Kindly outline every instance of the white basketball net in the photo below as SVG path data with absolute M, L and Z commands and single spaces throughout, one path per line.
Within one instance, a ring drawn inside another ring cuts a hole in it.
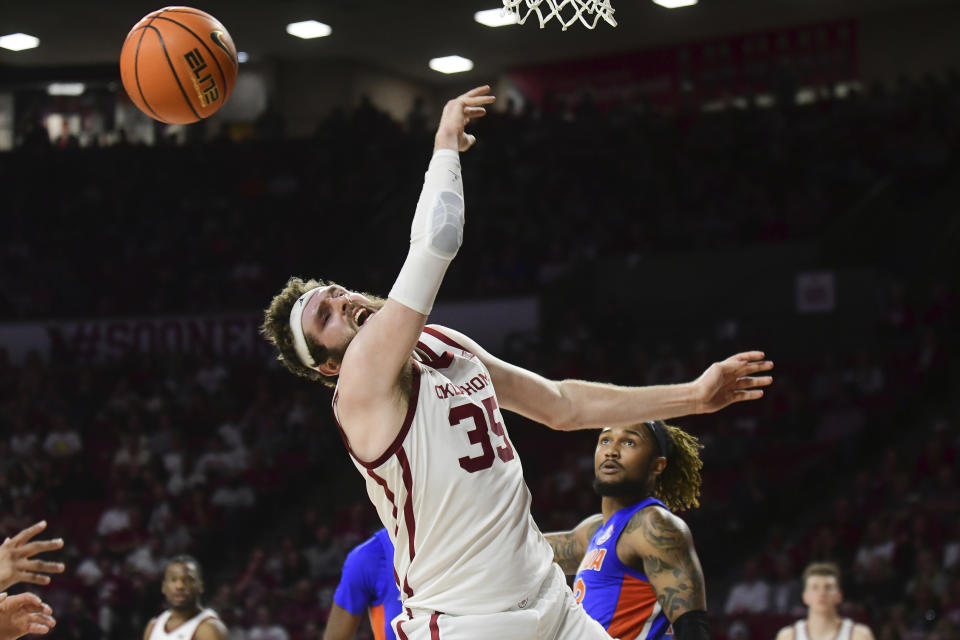
M 564 31 L 578 21 L 589 29 L 593 29 L 601 17 L 612 26 L 618 26 L 613 16 L 614 10 L 609 0 L 503 0 L 504 10 L 515 13 L 520 24 L 524 24 L 531 13 L 536 13 L 541 28 L 554 17 L 561 24 Z

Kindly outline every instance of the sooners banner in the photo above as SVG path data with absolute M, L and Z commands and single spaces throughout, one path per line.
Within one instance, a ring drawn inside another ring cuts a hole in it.
M 139 354 L 149 355 L 180 354 L 199 356 L 207 355 L 233 359 L 268 359 L 274 357 L 273 349 L 258 332 L 263 319 L 261 312 L 214 316 L 120 318 L 0 324 L 0 349 L 5 349 L 13 362 L 21 362 L 30 351 L 35 351 L 44 359 L 51 357 L 68 361 L 108 361 Z M 429 321 L 446 325 L 465 333 L 492 350 L 498 350 L 508 335 L 535 330 L 539 321 L 539 303 L 534 297 L 466 303 L 447 303 L 436 306 Z
M 551 98 L 562 104 L 576 104 L 586 92 L 600 108 L 619 103 L 648 101 L 665 106 L 677 105 L 688 95 L 701 101 L 726 95 L 748 95 L 759 92 L 774 91 L 791 83 L 797 86 L 813 86 L 858 78 L 857 33 L 855 20 L 845 20 L 714 39 L 650 49 L 609 57 L 517 68 L 509 74 L 510 81 L 527 98 L 547 108 Z

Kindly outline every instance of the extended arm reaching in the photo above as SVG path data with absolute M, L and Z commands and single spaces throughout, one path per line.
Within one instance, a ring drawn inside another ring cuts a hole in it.
M 430 163 L 411 228 L 410 247 L 407 258 L 390 293 L 390 298 L 425 316 L 429 314 L 443 277 L 449 264 L 455 256 L 462 241 L 464 221 L 464 208 L 463 190 L 458 152 L 466 151 L 475 143 L 475 136 L 465 133 L 465 128 L 472 118 L 481 117 L 486 113 L 484 105 L 492 103 L 496 97 L 488 95 L 489 87 L 483 85 L 447 102 L 435 138 L 434 155 Z
M 762 360 L 764 353 L 759 351 L 744 352 L 713 364 L 695 381 L 680 384 L 639 387 L 629 387 L 577 380 L 554 381 L 500 359 L 488 353 L 473 340 L 445 327 L 445 332 L 478 356 L 491 373 L 501 408 L 508 409 L 555 429 L 570 430 L 609 427 L 626 427 L 646 420 L 667 419 L 694 414 L 715 412 L 733 403 L 758 399 L 763 396 L 763 388 L 772 383 L 772 377 L 752 375 L 773 369 L 773 362 Z
M 354 452 L 363 459 L 373 459 L 387 447 L 399 430 L 405 406 L 397 399 L 403 397 L 398 388 L 448 266 L 457 253 L 462 240 L 465 208 L 458 152 L 468 150 L 476 139 L 463 129 L 471 120 L 486 114 L 484 105 L 494 102 L 487 85 L 474 89 L 448 102 L 445 107 L 436 134 L 434 151 L 411 227 L 410 246 L 406 260 L 382 309 L 369 319 L 345 352 L 339 371 L 339 397 L 337 410 Z

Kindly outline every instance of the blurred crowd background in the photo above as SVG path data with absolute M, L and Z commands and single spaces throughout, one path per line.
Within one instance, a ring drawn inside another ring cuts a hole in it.
M 885 195 L 910 204 L 956 175 L 960 78 L 907 80 L 894 90 L 875 88 L 808 106 L 665 114 L 641 105 L 595 117 L 588 102 L 532 113 L 492 116 L 477 129 L 481 144 L 464 159 L 469 218 L 466 240 L 443 291 L 446 298 L 529 295 L 554 287 L 564 303 L 538 330 L 508 339 L 500 355 L 547 375 L 637 384 L 682 382 L 736 349 L 760 346 L 778 363 L 776 384 L 764 401 L 709 417 L 677 421 L 706 444 L 702 506 L 685 514 L 704 564 L 715 636 L 758 640 L 803 614 L 799 573 L 808 562 L 832 559 L 843 568 L 844 613 L 871 625 L 879 639 L 956 638 L 960 627 L 960 504 L 957 487 L 957 282 L 947 272 L 934 279 L 889 264 L 876 269 L 876 309 L 862 328 L 869 343 L 811 339 L 799 345 L 774 330 L 762 346 L 745 332 L 674 341 L 642 332 L 644 314 L 697 314 L 696 293 L 685 310 L 644 303 L 638 311 L 616 298 L 597 306 L 565 286 L 564 275 L 599 263 L 628 264 L 651 251 L 694 251 L 708 247 L 784 246 L 812 240 L 880 182 L 895 185 Z M 9 534 L 43 517 L 67 540 L 68 572 L 43 591 L 62 619 L 54 636 L 86 639 L 133 637 L 161 607 L 159 584 L 165 557 L 189 551 L 206 569 L 206 602 L 220 612 L 237 640 L 319 639 L 344 554 L 379 527 L 332 423 L 326 392 L 293 378 L 269 360 L 160 355 L 97 363 L 68 353 L 30 354 L 21 364 L 0 353 L 0 534 Z M 276 128 L 247 143 L 217 141 L 212 147 L 120 145 L 83 149 L 38 138 L 0 157 L 0 176 L 18 187 L 6 197 L 7 231 L 0 241 L 0 312 L 5 320 L 214 311 L 263 307 L 295 265 L 315 255 L 318 272 L 376 292 L 385 292 L 405 249 L 405 232 L 429 148 L 430 130 L 415 112 L 402 124 L 365 105 L 322 121 L 313 140 L 285 139 Z M 521 455 L 542 530 L 568 529 L 599 506 L 591 485 L 593 434 L 558 434 L 510 415 L 510 432 Z M 730 265 L 733 278 L 749 278 L 750 265 Z

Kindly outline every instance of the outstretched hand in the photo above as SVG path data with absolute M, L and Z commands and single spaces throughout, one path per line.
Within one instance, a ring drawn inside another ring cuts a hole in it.
M 47 525 L 44 520 L 24 529 L 11 538 L 7 538 L 0 547 L 0 592 L 17 583 L 23 582 L 41 585 L 49 584 L 50 577 L 43 574 L 54 573 L 62 573 L 66 567 L 61 563 L 30 559 L 35 555 L 63 548 L 63 539 L 44 540 L 31 542 L 32 538 L 45 530 Z
M 42 635 L 47 633 L 55 626 L 56 622 L 52 615 L 52 609 L 33 593 L 25 593 L 9 596 L 5 593 L 0 593 L 0 640 L 15 640 L 27 634 L 35 634 Z
M 772 361 L 763 360 L 765 354 L 759 350 L 735 354 L 723 361 L 714 363 L 694 382 L 696 413 L 712 413 L 724 408 L 732 403 L 760 399 L 763 395 L 763 387 L 769 386 L 773 380 L 771 376 L 754 376 L 753 374 L 771 370 L 774 366 Z
M 475 143 L 476 137 L 465 132 L 465 128 L 471 119 L 482 117 L 487 114 L 484 105 L 492 104 L 496 99 L 494 95 L 489 95 L 490 88 L 487 84 L 473 89 L 447 102 L 443 110 L 435 139 L 435 150 L 444 149 L 451 149 L 463 152 L 467 150 Z

